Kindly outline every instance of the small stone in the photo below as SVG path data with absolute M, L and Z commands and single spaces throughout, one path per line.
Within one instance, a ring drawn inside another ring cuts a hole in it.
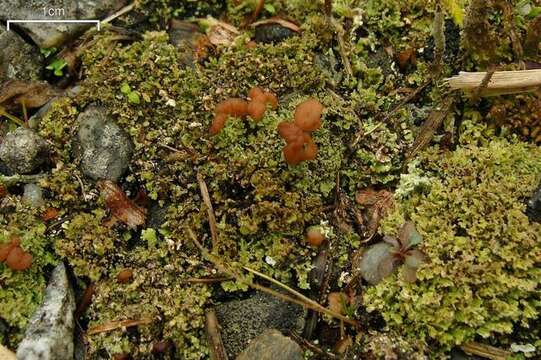
M 27 203 L 28 204 L 33 207 L 39 207 L 43 205 L 44 205 L 43 192 L 41 188 L 37 184 L 29 183 L 24 186 L 23 202 Z
M 282 41 L 292 36 L 296 35 L 296 32 L 290 29 L 279 24 L 266 24 L 258 25 L 255 29 L 255 41 L 258 43 L 277 43 Z
M 170 42 L 179 50 L 180 62 L 187 67 L 194 67 L 194 63 L 196 60 L 197 52 L 200 45 L 205 43 L 206 35 L 200 32 L 198 26 L 188 21 L 176 20 L 172 20 L 168 31 Z
M 112 121 L 104 108 L 96 106 L 91 106 L 79 115 L 78 145 L 76 148 L 81 161 L 81 169 L 85 175 L 95 180 L 106 179 L 115 182 L 120 178 L 127 168 L 132 155 L 133 147 L 130 139 L 126 133 Z
M 36 48 L 27 43 L 18 35 L 12 31 L 8 31 L 4 26 L 0 25 L 0 49 L 3 49 L 0 53 L 0 83 L 10 79 L 26 80 L 31 81 L 36 81 L 40 79 L 43 65 L 43 57 Z
M 283 332 L 291 330 L 301 333 L 304 327 L 306 312 L 301 306 L 282 301 L 270 295 L 258 292 L 249 298 L 244 300 L 237 300 L 217 305 L 216 308 L 216 314 L 222 331 L 221 333 L 224 346 L 229 358 L 234 358 L 246 348 L 251 340 L 254 339 L 268 329 L 276 329 Z
M 235 359 L 238 360 L 250 360 L 254 359 L 263 360 L 303 360 L 303 352 L 301 348 L 298 344 L 275 329 L 268 329 L 258 337 L 251 341 L 247 348 Z
M 532 197 L 528 202 L 527 204 L 526 213 L 530 221 L 541 223 L 541 183 Z
M 73 291 L 70 286 L 65 267 L 62 263 L 54 269 L 44 295 L 44 301 L 34 314 L 28 323 L 24 339 L 21 342 L 17 351 L 17 359 L 22 360 L 72 360 L 74 349 L 74 319 L 75 301 Z
M 9 133 L 5 136 L 4 140 L 0 145 L 0 158 L 11 172 L 19 174 L 29 174 L 34 172 L 41 165 L 45 162 L 47 151 L 47 143 L 38 135 L 33 131 L 27 128 L 19 127 L 14 131 Z

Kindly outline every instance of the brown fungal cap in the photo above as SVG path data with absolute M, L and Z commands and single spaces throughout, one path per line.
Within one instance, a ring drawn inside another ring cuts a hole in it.
M 278 104 L 278 100 L 274 94 L 265 91 L 258 87 L 254 87 L 249 91 L 248 95 L 250 99 L 249 101 L 239 98 L 231 98 L 223 101 L 218 104 L 215 109 L 215 116 L 208 133 L 212 135 L 219 133 L 224 127 L 229 115 L 233 117 L 243 117 L 248 115 L 255 121 L 260 121 L 264 116 L 266 109 L 266 105 L 270 103 L 273 108 L 276 108 Z
M 306 242 L 312 246 L 319 247 L 326 239 L 325 235 L 323 233 L 320 228 L 316 226 L 312 226 L 307 229 L 306 236 Z
M 304 131 L 310 132 L 319 129 L 321 126 L 321 115 L 324 108 L 318 100 L 314 99 L 309 99 L 298 105 L 295 111 L 294 118 L 295 124 L 301 128 Z
M 131 281 L 133 277 L 133 270 L 129 269 L 123 269 L 118 273 L 117 278 L 118 283 L 125 284 L 131 282 Z

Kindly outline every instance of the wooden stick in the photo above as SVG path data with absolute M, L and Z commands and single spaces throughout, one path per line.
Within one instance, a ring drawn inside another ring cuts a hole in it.
M 209 346 L 209 352 L 211 360 L 228 360 L 228 359 L 222 340 L 220 331 L 220 327 L 217 319 L 216 314 L 214 309 L 210 309 L 205 313 L 206 323 L 206 328 L 207 338 Z
M 311 351 L 320 355 L 324 358 L 333 359 L 340 359 L 340 356 L 331 352 L 322 349 L 310 341 L 302 337 L 294 331 L 290 331 L 289 334 L 291 338 L 301 346 Z
M 295 294 L 299 294 L 301 300 L 293 298 L 250 281 L 243 280 L 240 274 L 235 273 L 234 269 L 227 268 L 217 257 L 210 254 L 200 243 L 191 229 L 187 226 L 187 230 L 194 243 L 199 249 L 205 258 L 216 266 L 219 271 L 229 274 L 235 277 L 237 281 L 244 283 L 248 286 L 279 298 L 285 301 L 291 302 L 312 310 L 329 315 L 330 316 L 342 320 L 346 323 L 358 327 L 359 325 L 357 321 L 350 319 L 327 308 L 326 308 L 274 279 L 266 275 L 251 269 L 253 273 L 267 280 L 271 281 L 277 285 Z
M 505 360 L 511 356 L 511 352 L 504 350 L 491 346 L 475 342 L 471 342 L 463 345 L 461 347 L 464 352 L 482 357 L 493 360 Z
M 537 90 L 541 85 L 541 69 L 534 69 L 532 70 L 502 71 L 495 71 L 490 78 L 490 80 L 480 92 L 480 96 L 491 96 L 524 92 L 529 92 Z M 487 72 L 460 72 L 459 75 L 449 78 L 445 80 L 451 89 L 458 89 L 468 93 L 473 92 L 483 85 L 483 80 L 487 79 Z
M 198 283 L 205 284 L 221 282 L 230 281 L 235 279 L 234 277 L 228 276 L 223 276 L 225 277 L 207 278 L 194 278 L 182 279 L 181 282 L 186 283 Z
M 129 12 L 134 9 L 135 5 L 135 3 L 133 3 L 131 4 L 126 6 L 121 9 L 117 12 L 113 14 L 100 22 L 103 24 L 105 24 L 109 23 L 115 19 Z
M 199 184 L 201 194 L 204 202 L 207 209 L 207 213 L 208 217 L 212 240 L 212 253 L 218 248 L 218 244 L 219 240 L 218 235 L 217 225 L 212 204 L 210 198 L 207 186 L 201 174 L 198 171 L 197 175 L 197 179 Z
M 0 359 L 7 360 L 16 360 L 16 355 L 7 348 L 0 344 Z
M 432 110 L 427 119 L 423 124 L 418 135 L 415 140 L 412 146 L 408 151 L 406 155 L 406 159 L 411 159 L 430 142 L 436 130 L 440 127 L 443 122 L 445 118 L 449 113 L 454 103 L 454 97 L 448 96 L 443 102 L 443 103 Z
M 131 327 L 141 325 L 147 325 L 154 321 L 150 318 L 143 318 L 138 320 L 131 320 L 111 321 L 111 322 L 89 328 L 87 331 L 87 335 L 92 335 L 100 333 L 107 332 L 126 327 Z

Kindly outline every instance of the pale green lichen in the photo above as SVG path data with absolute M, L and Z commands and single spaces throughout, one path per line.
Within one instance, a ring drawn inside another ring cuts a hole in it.
M 411 219 L 424 238 L 421 249 L 429 258 L 418 271 L 418 281 L 411 285 L 395 274 L 376 286 L 368 289 L 364 298 L 369 311 L 379 310 L 390 327 L 397 329 L 406 336 L 429 342 L 435 340 L 443 349 L 479 338 L 490 338 L 527 328 L 530 322 L 538 317 L 541 310 L 539 302 L 540 271 L 538 264 L 541 254 L 541 225 L 529 222 L 524 212 L 524 201 L 530 196 L 541 178 L 541 153 L 539 148 L 522 143 L 493 138 L 484 145 L 464 144 L 452 153 L 442 153 L 435 149 L 429 150 L 421 157 L 421 166 L 432 180 L 427 194 L 415 193 L 400 201 L 397 209 L 382 222 L 381 233 L 394 234 L 407 217 Z

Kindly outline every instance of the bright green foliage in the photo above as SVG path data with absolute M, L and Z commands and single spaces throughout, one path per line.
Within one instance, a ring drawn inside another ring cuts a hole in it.
M 525 327 L 541 313 L 540 295 L 541 273 L 539 262 L 541 255 L 541 225 L 529 222 L 524 212 L 524 202 L 532 193 L 541 178 L 541 151 L 538 147 L 495 139 L 482 146 L 464 144 L 452 153 L 442 153 L 435 149 L 428 150 L 421 158 L 421 166 L 432 180 L 427 194 L 414 193 L 402 200 L 396 210 L 383 222 L 381 232 L 387 234 L 395 233 L 406 217 L 411 219 L 424 239 L 420 249 L 430 258 L 418 271 L 418 281 L 413 284 L 407 283 L 397 274 L 366 291 L 365 299 L 368 309 L 380 311 L 389 325 L 409 337 L 430 341 L 434 340 L 443 347 L 464 343 L 478 337 L 487 338 L 510 333 L 515 329 Z
M 0 333 L 0 344 L 13 345 L 21 340 L 25 327 L 30 317 L 41 302 L 46 284 L 46 273 L 56 262 L 52 247 L 46 236 L 46 226 L 40 218 L 36 211 L 18 205 L 15 213 L 0 215 L 0 244 L 4 244 L 10 241 L 11 237 L 16 236 L 20 237 L 22 249 L 31 254 L 33 258 L 32 264 L 29 269 L 21 271 L 13 271 L 3 263 L 0 263 L 0 318 L 7 322 L 11 329 L 6 339 Z

